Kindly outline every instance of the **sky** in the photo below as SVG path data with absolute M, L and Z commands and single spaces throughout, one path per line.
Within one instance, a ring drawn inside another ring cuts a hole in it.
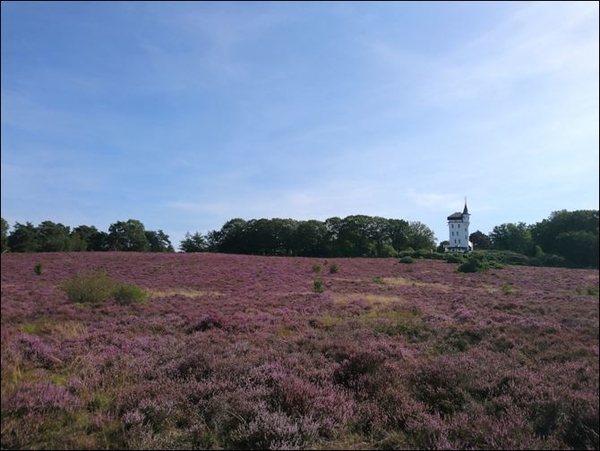
M 177 250 L 186 233 L 217 231 L 230 219 L 288 218 L 302 220 L 365 215 L 422 222 L 433 231 L 438 242 L 448 239 L 447 216 L 463 209 L 466 198 L 471 218 L 470 232 L 490 233 L 499 224 L 524 222 L 531 225 L 548 218 L 553 211 L 599 209 L 599 2 L 30 2 L 2 1 L 1 6 L 1 215 L 10 225 L 51 221 L 68 226 L 91 225 L 106 233 L 112 223 L 136 218 L 149 230 L 163 230 Z

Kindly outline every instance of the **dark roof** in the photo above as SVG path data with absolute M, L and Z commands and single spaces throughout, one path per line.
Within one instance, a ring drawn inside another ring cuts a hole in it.
M 447 217 L 448 221 L 449 220 L 457 219 L 462 220 L 463 213 L 457 212 Z

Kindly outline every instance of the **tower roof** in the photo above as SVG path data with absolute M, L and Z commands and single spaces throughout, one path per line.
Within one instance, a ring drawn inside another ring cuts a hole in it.
M 466 196 L 465 199 L 465 203 L 464 208 L 462 213 L 460 212 L 456 212 L 446 218 L 450 221 L 451 220 L 463 220 L 463 216 L 465 215 L 469 215 L 468 206 L 467 208 Z

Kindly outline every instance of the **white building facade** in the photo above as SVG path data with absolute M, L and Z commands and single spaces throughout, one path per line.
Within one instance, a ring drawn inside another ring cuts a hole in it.
M 449 230 L 449 244 L 444 251 L 449 252 L 463 252 L 461 253 L 469 252 L 473 250 L 472 242 L 469 241 L 469 231 L 470 215 L 468 211 L 466 200 L 465 201 L 465 205 L 462 213 L 457 212 L 447 217 Z

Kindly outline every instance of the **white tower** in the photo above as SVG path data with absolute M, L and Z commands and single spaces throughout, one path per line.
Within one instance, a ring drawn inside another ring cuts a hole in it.
M 469 231 L 470 215 L 467 208 L 466 197 L 463 213 L 457 212 L 447 217 L 449 230 L 449 244 L 445 252 L 469 252 L 473 250 L 473 246 L 469 239 Z

